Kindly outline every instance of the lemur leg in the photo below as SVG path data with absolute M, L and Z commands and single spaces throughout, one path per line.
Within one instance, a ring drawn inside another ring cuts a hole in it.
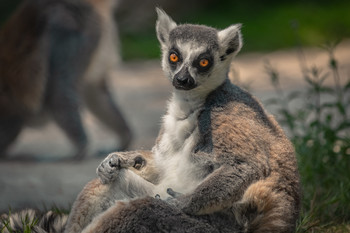
M 181 195 L 173 199 L 169 199 L 169 203 L 179 208 L 185 213 L 193 215 L 202 215 L 211 214 L 230 208 L 232 204 L 238 201 L 242 198 L 245 189 L 252 183 L 256 182 L 259 177 L 264 177 L 260 173 L 263 169 L 259 170 L 255 168 L 266 166 L 263 164 L 258 164 L 254 161 L 246 159 L 241 159 L 237 154 L 235 160 L 231 164 L 227 163 L 217 162 L 216 155 L 214 154 L 200 153 L 191 154 L 191 159 L 198 164 L 198 170 L 193 171 L 199 176 L 204 178 L 203 180 L 192 193 Z M 169 195 L 174 196 L 172 193 L 178 190 L 170 190 Z M 259 153 L 253 156 L 260 156 Z M 217 190 L 216 192 L 212 192 L 212 190 Z M 233 176 L 235 179 L 231 180 Z
M 53 96 L 50 106 L 52 115 L 56 122 L 73 143 L 76 148 L 75 159 L 80 159 L 84 157 L 86 153 L 88 140 L 83 126 L 81 116 L 79 110 L 79 102 L 77 93 L 74 91 L 69 91 L 70 87 L 66 87 L 66 92 L 64 93 L 60 91 L 51 94 L 55 96 Z
M 89 224 L 95 216 L 104 211 L 105 207 L 100 204 L 104 203 L 108 201 L 108 195 L 111 195 L 111 186 L 102 184 L 99 179 L 94 179 L 88 183 L 80 193 L 74 203 L 70 212 L 68 220 L 65 229 L 65 233 L 81 232 L 85 226 Z
M 118 202 L 113 206 L 93 220 L 91 224 L 86 227 L 83 231 L 83 233 L 123 232 L 134 233 L 173 232 L 204 233 L 208 232 L 212 233 L 219 232 L 219 230 L 213 227 L 205 221 L 186 215 L 178 209 L 161 200 L 149 197 L 145 198 L 130 201 Z
M 120 139 L 120 145 L 116 150 L 120 151 L 126 149 L 130 143 L 132 138 L 132 134 L 130 129 L 126 121 L 110 93 L 108 89 L 107 82 L 108 81 L 107 77 L 102 77 L 101 79 L 91 80 L 87 81 L 84 88 L 84 98 L 87 106 L 91 111 L 101 122 L 115 133 Z
M 150 181 L 156 182 L 156 172 L 153 168 L 153 161 L 151 156 L 151 152 L 145 151 L 136 151 L 132 152 L 128 152 L 112 153 L 104 159 L 97 169 L 97 173 L 101 179 L 96 179 L 89 182 L 78 196 L 72 208 L 66 227 L 66 233 L 80 232 L 91 222 L 93 218 L 105 211 L 112 206 L 119 200 L 129 200 L 133 198 L 149 196 L 153 196 L 154 185 Z M 149 178 L 153 178 L 153 180 L 148 181 Z
M 100 32 L 97 27 L 93 24 L 93 20 L 89 20 L 83 28 L 72 12 L 67 11 L 64 6 L 57 5 L 51 19 L 48 23 L 48 35 L 50 41 L 49 48 L 49 66 L 50 64 L 46 95 L 47 93 L 48 104 L 51 110 L 53 117 L 74 144 L 77 150 L 75 158 L 80 159 L 84 157 L 87 147 L 87 137 L 82 122 L 80 114 L 80 105 L 81 105 L 79 85 L 90 62 L 100 36 Z

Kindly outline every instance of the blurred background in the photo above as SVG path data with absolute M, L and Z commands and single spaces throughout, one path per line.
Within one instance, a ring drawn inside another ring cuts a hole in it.
M 155 35 L 154 24 L 156 17 L 154 7 L 158 6 L 164 8 L 169 15 L 183 23 L 189 22 L 203 24 L 219 28 L 224 28 L 234 23 L 243 23 L 243 32 L 245 44 L 242 51 L 244 53 L 254 51 L 272 51 L 284 48 L 290 48 L 300 43 L 306 46 L 317 46 L 328 41 L 333 41 L 349 37 L 350 33 L 349 1 L 343 0 L 328 1 L 324 0 L 312 0 L 280 1 L 274 0 L 264 1 L 250 0 L 242 1 L 220 0 L 180 0 L 176 1 L 156 0 L 141 1 L 137 0 L 121 0 L 115 15 L 118 23 L 122 48 L 122 55 L 125 60 L 157 58 L 159 54 L 158 45 Z M 2 24 L 22 0 L 1 0 L 0 23 Z M 299 33 L 298 38 L 295 33 Z
M 271 1 L 193 0 L 168 1 L 164 0 L 120 0 L 114 16 L 118 26 L 120 54 L 123 61 L 121 66 L 115 70 L 111 85 L 114 91 L 114 96 L 130 125 L 134 135 L 130 149 L 150 149 L 154 143 L 171 89 L 161 71 L 159 59 L 160 53 L 154 27 L 156 17 L 155 6 L 162 7 L 177 23 L 187 23 L 204 24 L 222 29 L 234 23 L 243 23 L 244 47 L 233 63 L 230 76 L 233 82 L 244 87 L 260 98 L 269 111 L 274 113 L 295 145 L 298 158 L 304 193 L 302 212 L 298 227 L 298 232 L 350 232 L 350 51 L 350 2 L 345 0 L 328 1 L 324 0 Z M 43 202 L 48 209 L 53 204 L 67 209 L 85 183 L 95 176 L 94 171 L 101 158 L 90 157 L 78 164 L 56 163 L 25 163 L 24 167 L 21 162 L 0 162 L 0 184 L 4 187 L 0 193 L 1 212 L 10 206 L 18 208 L 35 204 L 41 208 Z M 12 154 L 27 152 L 44 154 L 53 150 L 62 156 L 70 151 L 68 142 L 52 124 L 43 130 L 26 129 L 21 135 L 12 149 Z M 84 120 L 87 125 L 92 147 L 107 147 L 114 143 L 106 129 L 99 125 L 92 116 L 85 112 Z M 17 0 L 0 0 L 0 26 L 4 23 L 21 1 Z M 45 141 L 44 145 L 37 146 L 39 141 Z
M 155 1 L 157 0 L 145 1 L 131 0 L 129 1 L 122 1 L 117 12 L 117 18 L 120 26 L 120 30 L 123 48 L 122 52 L 124 59 L 147 58 L 151 58 L 158 57 L 157 43 L 154 32 L 154 23 L 155 17 L 154 10 L 154 6 L 160 6 L 165 9 L 172 17 L 183 23 L 189 22 L 209 25 L 218 28 L 224 28 L 234 23 L 243 23 L 242 31 L 244 36 L 245 43 L 242 52 L 261 51 L 272 51 L 277 49 L 288 48 L 292 47 L 299 43 L 309 46 L 315 46 L 326 42 L 348 37 L 350 36 L 350 31 L 349 2 L 344 0 L 327 1 L 323 0 L 273 1 L 259 1 L 255 0 L 241 1 L 221 0 L 217 1 L 209 0 L 200 1 L 196 0 L 164 1 Z M 299 33 L 298 39 L 295 33 Z

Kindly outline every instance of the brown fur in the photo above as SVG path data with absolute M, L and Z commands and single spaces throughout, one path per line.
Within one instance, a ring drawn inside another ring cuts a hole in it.
M 232 201 L 247 205 L 254 206 L 259 214 L 250 224 L 248 232 L 291 232 L 295 225 L 295 220 L 299 214 L 300 202 L 299 175 L 293 147 L 274 118 L 256 110 L 263 109 L 260 103 L 255 99 L 250 99 L 249 94 L 246 99 L 237 98 L 241 103 L 233 101 L 217 112 L 213 109 L 211 116 L 214 154 L 223 156 L 219 160 L 226 160 L 229 164 L 232 160 L 232 155 L 235 155 L 235 159 L 241 162 L 247 162 L 253 164 L 255 170 L 259 172 L 253 182 L 245 190 L 242 197 L 239 195 Z M 235 213 L 238 220 L 243 212 Z
M 209 232 L 213 233 L 220 232 L 219 230 L 207 223 L 203 223 L 195 218 L 190 218 L 179 210 L 173 207 L 168 205 L 163 201 L 151 198 L 143 198 L 145 199 L 140 199 L 130 202 L 119 202 L 114 206 L 109 209 L 102 215 L 98 217 L 83 231 L 84 233 L 107 232 L 139 233 L 168 232 L 198 233 Z

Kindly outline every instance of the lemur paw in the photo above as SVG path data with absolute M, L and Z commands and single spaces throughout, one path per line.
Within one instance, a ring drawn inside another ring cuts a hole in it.
M 174 191 L 173 189 L 169 188 L 168 187 L 167 192 L 171 197 L 176 198 L 180 197 L 184 194 Z
M 179 198 L 180 200 L 182 196 L 183 198 L 183 194 L 178 192 L 175 192 L 173 189 L 169 188 L 165 191 L 167 191 L 168 195 L 170 195 L 170 197 L 168 197 L 165 201 L 169 204 L 176 207 L 181 208 L 181 204 Z
M 103 184 L 108 184 L 114 181 L 116 177 L 117 177 L 119 172 L 118 172 L 121 168 L 121 160 L 119 156 L 115 153 L 112 153 L 105 158 L 98 167 L 96 171 L 96 172 L 100 179 Z

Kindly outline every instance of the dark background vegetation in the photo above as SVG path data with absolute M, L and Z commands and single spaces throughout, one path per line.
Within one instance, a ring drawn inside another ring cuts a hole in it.
M 268 51 L 292 47 L 299 43 L 307 46 L 312 45 L 317 45 L 343 38 L 350 37 L 350 2 L 346 0 L 305 0 L 285 1 L 271 0 L 267 1 L 249 0 L 242 1 L 222 0 L 179 0 L 175 1 L 159 0 L 121 0 L 116 14 L 122 43 L 122 52 L 125 60 L 155 58 L 159 56 L 158 44 L 155 36 L 154 27 L 156 16 L 154 6 L 161 7 L 178 22 L 184 23 L 188 22 L 204 24 L 220 28 L 224 28 L 234 23 L 243 23 L 243 32 L 245 44 L 242 52 L 257 51 Z M 1 0 L 0 7 L 0 26 L 14 9 L 21 0 Z M 298 40 L 295 35 L 295 29 L 301 34 Z
M 156 38 L 154 32 L 154 22 L 155 20 L 154 5 L 158 5 L 162 7 L 178 22 L 184 23 L 188 22 L 204 24 L 219 28 L 224 28 L 234 23 L 242 23 L 243 27 L 242 31 L 245 43 L 242 52 L 257 51 L 269 51 L 284 48 L 292 47 L 299 43 L 306 45 L 316 45 L 350 36 L 350 18 L 349 14 L 350 2 L 345 0 L 325 1 L 327 0 L 312 0 L 282 1 L 272 0 L 268 1 L 248 0 L 243 1 L 221 0 L 201 0 L 157 1 L 153 0 L 154 4 L 146 4 L 139 9 L 137 8 L 138 3 L 144 1 L 134 0 L 124 1 L 120 6 L 117 17 L 119 21 L 123 47 L 123 54 L 126 59 L 137 58 L 150 58 L 158 56 L 158 51 Z M 300 38 L 296 39 L 295 30 L 300 31 Z M 135 12 L 131 6 L 135 6 L 137 9 Z
M 302 212 L 297 232 L 350 232 L 350 84 L 350 77 L 340 77 L 337 64 L 342 63 L 334 58 L 333 47 L 329 45 L 325 50 L 329 55 L 329 62 L 328 67 L 314 68 L 304 67 L 303 72 L 306 89 L 291 93 L 284 93 L 279 83 L 284 74 L 278 74 L 274 69 L 272 64 L 268 64 L 266 72 L 270 75 L 272 84 L 280 96 L 268 102 L 278 107 L 278 119 L 289 132 L 297 152 L 304 193 Z M 138 59 L 150 59 L 159 57 L 159 49 L 154 30 L 154 24 L 156 17 L 154 6 L 160 6 L 178 22 L 183 23 L 187 22 L 205 24 L 215 27 L 224 28 L 234 23 L 243 23 L 243 32 L 245 45 L 242 52 L 271 51 L 295 47 L 299 49 L 303 46 L 318 46 L 343 39 L 350 38 L 350 0 L 310 0 L 282 1 L 272 0 L 268 1 L 248 0 L 243 1 L 221 0 L 179 0 L 175 1 L 157 0 L 122 0 L 116 13 L 120 33 L 122 54 L 126 61 Z M 21 0 L 0 0 L 0 26 Z M 298 99 L 301 104 L 295 109 L 291 110 L 288 105 Z M 325 79 L 334 79 L 335 86 L 324 86 Z

